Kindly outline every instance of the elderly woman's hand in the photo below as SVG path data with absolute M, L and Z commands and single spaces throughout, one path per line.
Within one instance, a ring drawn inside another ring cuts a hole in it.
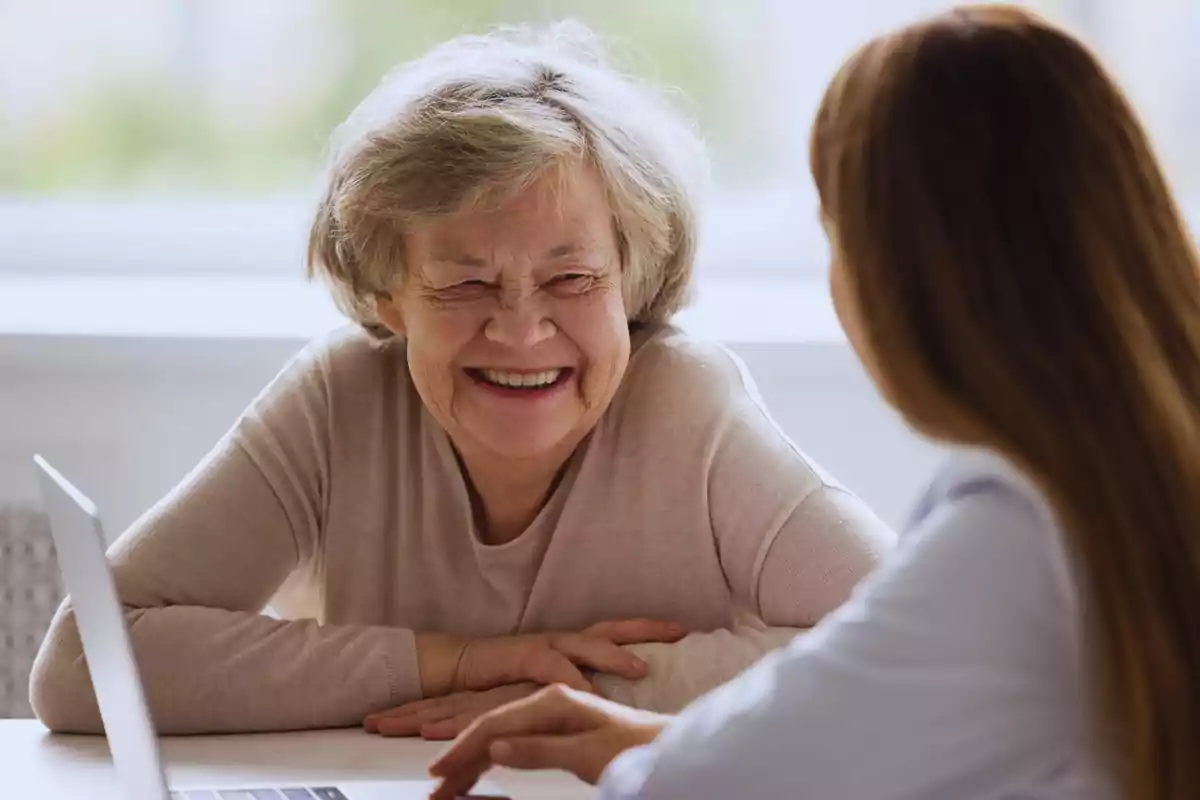
M 448 750 L 431 765 L 429 774 L 442 780 L 430 800 L 449 800 L 467 793 L 487 769 L 494 765 L 526 770 L 560 769 L 570 772 L 588 783 L 596 783 L 610 762 L 624 751 L 654 741 L 670 718 L 630 708 L 560 686 L 542 689 L 532 696 L 487 713 L 469 727 Z
M 538 686 L 561 684 L 590 693 L 593 688 L 584 671 L 608 673 L 635 681 L 647 675 L 647 663 L 623 649 L 623 645 L 651 642 L 676 642 L 688 632 L 679 624 L 644 619 L 602 622 L 576 633 L 531 634 L 473 639 L 441 634 L 418 634 L 417 639 L 418 662 L 425 699 L 371 715 L 364 720 L 366 730 L 392 736 L 427 735 L 423 727 L 430 724 L 429 738 L 451 738 L 483 712 L 532 693 Z
M 368 732 L 390 737 L 408 737 L 419 736 L 425 739 L 438 741 L 453 739 L 484 713 L 534 694 L 543 688 L 540 684 L 526 682 L 480 691 L 463 691 L 440 697 L 411 702 L 391 710 L 368 716 L 363 723 Z

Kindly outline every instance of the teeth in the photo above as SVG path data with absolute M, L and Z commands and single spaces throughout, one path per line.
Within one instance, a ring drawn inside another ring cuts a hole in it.
M 487 369 L 481 371 L 487 381 L 494 384 L 515 388 L 532 388 L 550 385 L 558 379 L 561 373 L 560 369 L 549 370 L 536 373 L 521 373 Z

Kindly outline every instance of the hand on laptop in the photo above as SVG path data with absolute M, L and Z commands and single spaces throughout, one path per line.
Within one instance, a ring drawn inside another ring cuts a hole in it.
M 624 751 L 654 741 L 670 717 L 630 708 L 561 686 L 554 686 L 485 714 L 473 723 L 430 767 L 430 774 L 441 781 L 430 800 L 451 800 L 468 792 L 490 766 L 500 766 L 525 770 L 561 769 L 570 772 L 588 783 L 596 783 L 609 763 Z
M 418 659 L 423 692 L 426 699 L 367 716 L 363 724 L 368 731 L 396 736 L 426 735 L 420 727 L 426 722 L 446 722 L 431 730 L 431 738 L 451 738 L 482 713 L 516 699 L 530 695 L 537 686 L 559 683 L 584 692 L 594 691 L 584 671 L 607 672 L 633 681 L 646 677 L 647 663 L 623 649 L 622 645 L 650 642 L 674 642 L 685 636 L 686 630 L 677 624 L 651 620 L 624 620 L 599 623 L 577 633 L 531 634 L 473 639 L 441 634 L 418 634 L 417 639 Z

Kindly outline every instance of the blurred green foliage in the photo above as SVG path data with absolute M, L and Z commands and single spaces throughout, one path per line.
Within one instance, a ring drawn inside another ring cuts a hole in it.
M 163 190 L 257 194 L 289 192 L 310 185 L 319 168 L 328 134 L 392 67 L 459 33 L 484 31 L 495 24 L 576 17 L 612 41 L 616 63 L 631 73 L 677 89 L 685 112 L 696 118 L 709 141 L 718 149 L 744 134 L 733 121 L 738 95 L 722 57 L 721 22 L 712 9 L 729 4 L 690 0 L 330 0 L 321 4 L 330 44 L 344 54 L 335 73 L 296 108 L 248 131 L 218 120 L 214 112 L 173 82 L 170 74 L 119 73 L 97 76 L 85 91 L 69 98 L 66 113 L 52 116 L 22 138 L 0 143 L 5 165 L 0 168 L 0 191 L 27 195 L 67 191 L 136 192 Z M 754 148 L 746 148 L 749 162 L 737 168 L 753 171 Z

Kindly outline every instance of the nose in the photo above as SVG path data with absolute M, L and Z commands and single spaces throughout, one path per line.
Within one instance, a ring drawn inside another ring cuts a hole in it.
M 520 292 L 506 296 L 485 325 L 484 333 L 489 340 L 512 348 L 526 348 L 534 346 L 551 338 L 557 329 L 538 298 L 531 293 Z

